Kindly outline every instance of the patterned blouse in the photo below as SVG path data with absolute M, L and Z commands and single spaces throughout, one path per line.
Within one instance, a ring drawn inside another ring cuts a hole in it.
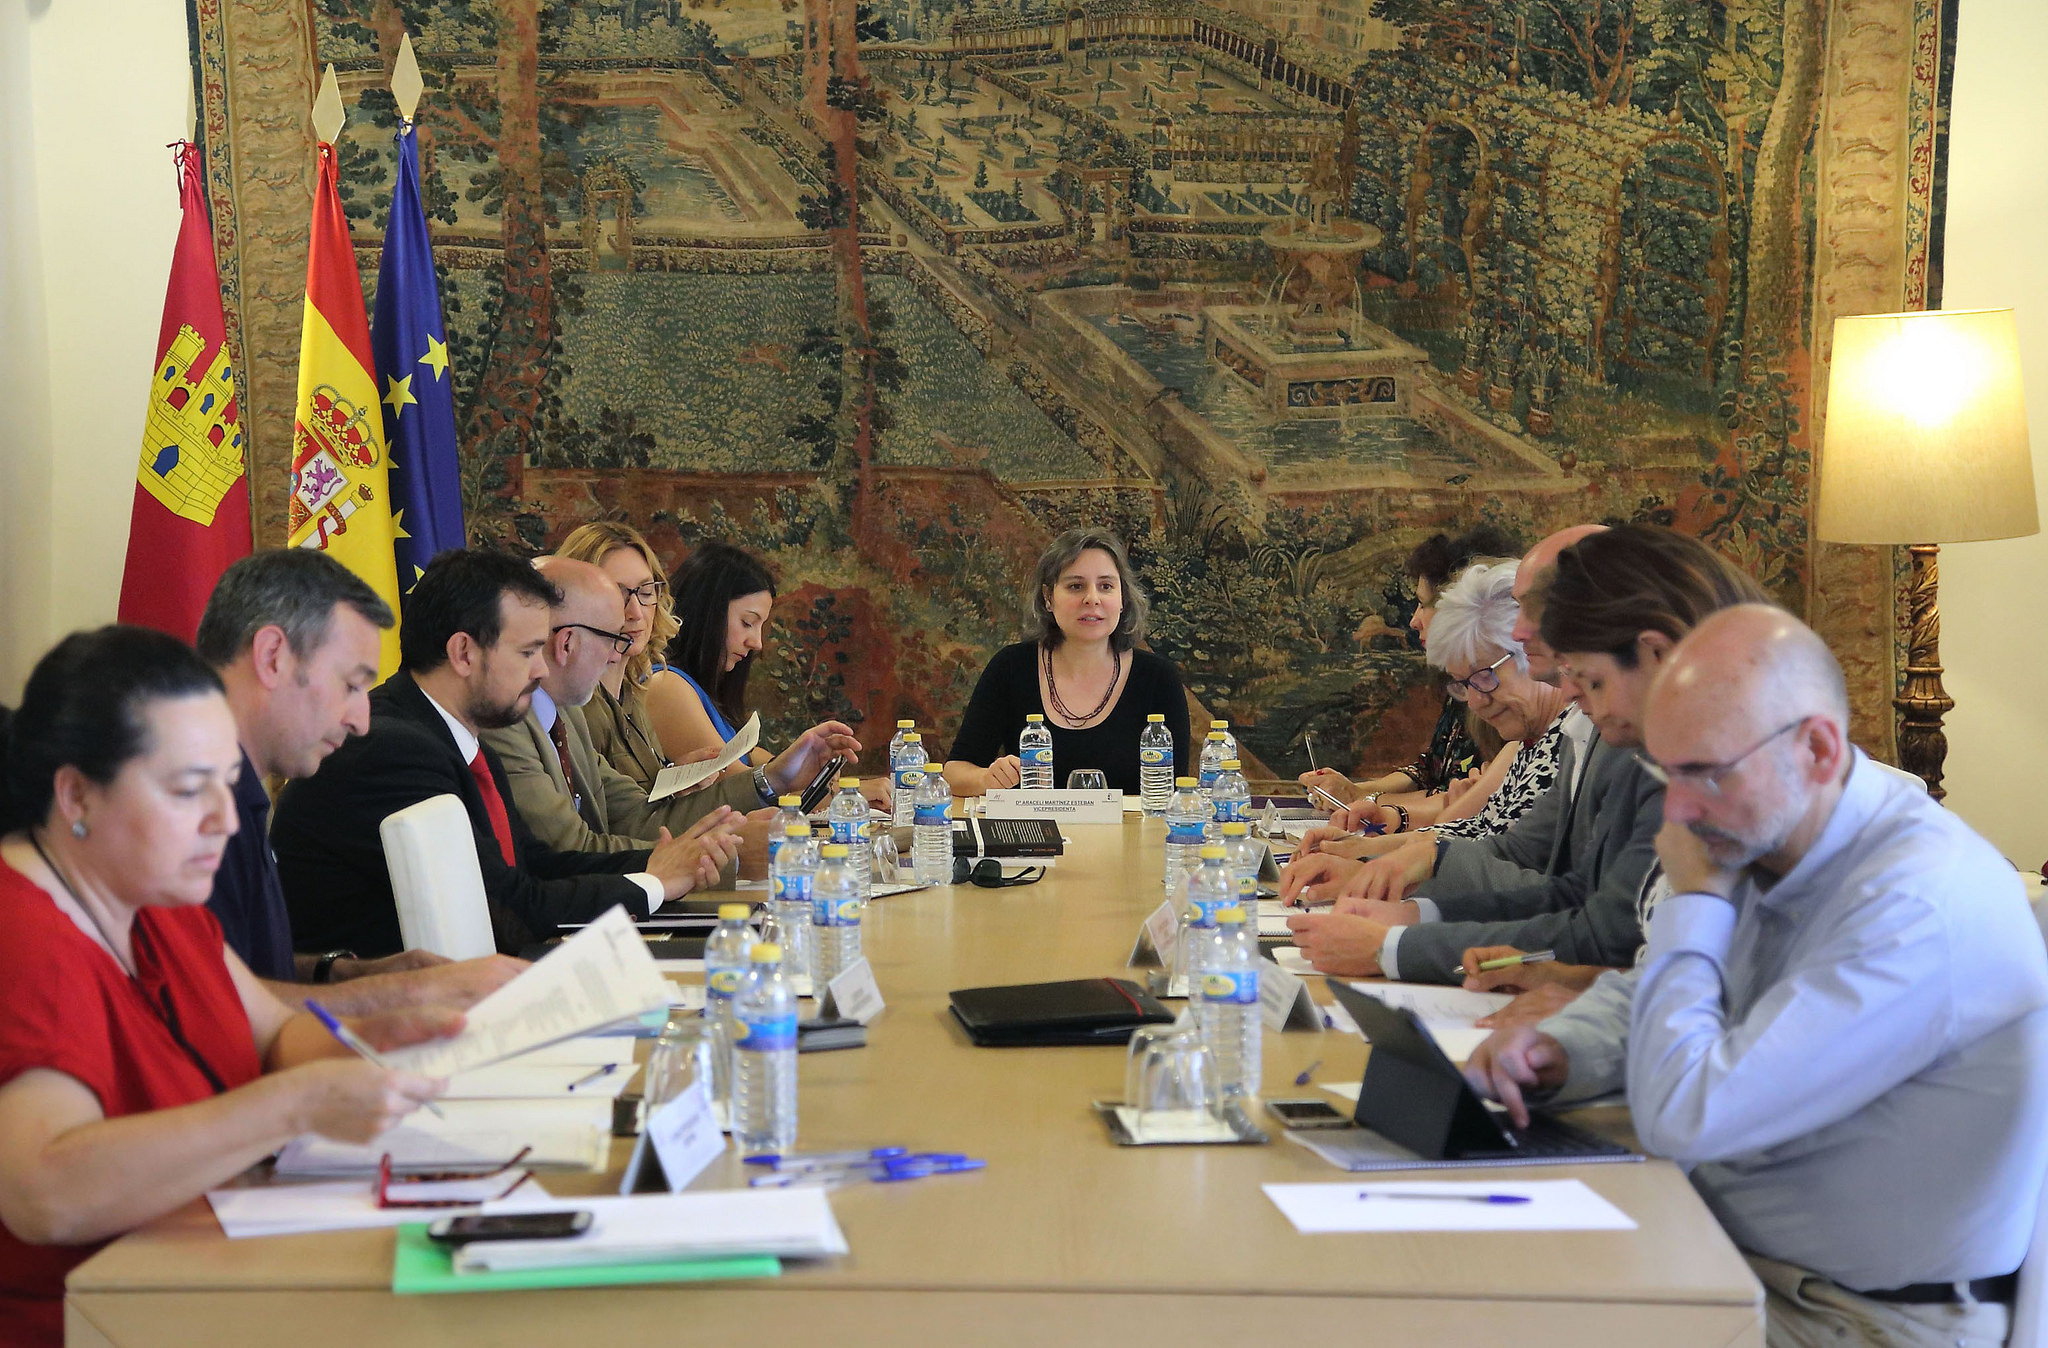
M 1562 728 L 1568 708 L 1537 738 L 1521 745 L 1499 787 L 1476 815 L 1434 826 L 1438 837 L 1480 838 L 1499 833 L 1520 817 L 1536 799 L 1553 786 L 1558 779 L 1560 754 L 1567 739 Z
M 1434 729 L 1429 747 L 1412 763 L 1399 770 L 1416 784 L 1415 789 L 1432 795 L 1447 790 L 1452 782 L 1463 778 L 1477 765 L 1478 752 L 1467 731 L 1465 704 L 1447 696 L 1445 706 Z

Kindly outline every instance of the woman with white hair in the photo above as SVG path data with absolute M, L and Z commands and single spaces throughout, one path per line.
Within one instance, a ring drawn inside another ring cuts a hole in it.
M 1519 612 L 1512 591 L 1517 562 L 1505 561 L 1468 567 L 1441 595 L 1426 644 L 1426 659 L 1450 676 L 1449 692 L 1509 742 L 1498 784 L 1489 794 L 1477 790 L 1455 801 L 1428 831 L 1349 841 L 1310 837 L 1323 850 L 1351 856 L 1381 855 L 1405 847 L 1434 849 L 1436 837 L 1483 837 L 1503 830 L 1555 783 L 1563 740 L 1562 722 L 1571 702 L 1560 689 L 1529 677 L 1527 653 L 1511 634 Z

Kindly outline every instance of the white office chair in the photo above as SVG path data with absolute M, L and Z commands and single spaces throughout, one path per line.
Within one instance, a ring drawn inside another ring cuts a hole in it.
M 442 793 L 387 816 L 379 826 L 404 943 L 408 949 L 425 949 L 455 960 L 491 955 L 496 947 L 477 855 L 473 827 L 462 799 L 455 795 Z
M 2028 1254 L 2020 1267 L 2007 1348 L 2048 1348 L 2048 1191 L 2044 1191 L 2037 1207 L 2036 1220 Z M 2048 889 L 2036 881 L 2029 884 L 2029 896 L 2037 922 L 2041 927 L 2044 939 L 2048 939 Z

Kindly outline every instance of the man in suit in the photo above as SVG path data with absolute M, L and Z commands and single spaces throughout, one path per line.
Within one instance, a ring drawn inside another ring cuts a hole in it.
M 401 669 L 370 694 L 370 730 L 337 749 L 313 776 L 292 782 L 280 795 L 271 834 L 299 948 L 381 957 L 403 946 L 379 829 L 387 815 L 431 797 L 453 793 L 467 807 L 498 948 L 513 953 L 621 904 L 638 917 L 696 887 L 714 884 L 739 844 L 730 808 L 718 805 L 679 838 L 661 837 L 653 848 L 608 852 L 560 851 L 537 839 L 507 803 L 509 788 L 502 765 L 478 736 L 521 720 L 543 672 L 554 587 L 526 563 L 502 551 L 468 549 L 445 552 L 426 569 L 408 599 L 401 634 Z
M 543 653 L 547 669 L 525 715 L 518 724 L 482 733 L 505 767 L 513 805 L 533 834 L 551 848 L 568 851 L 616 852 L 648 848 L 664 826 L 679 831 L 720 803 L 753 812 L 741 834 L 758 832 L 765 855 L 765 829 L 780 812 L 762 805 L 749 774 L 730 775 L 698 791 L 650 802 L 639 786 L 596 753 L 582 711 L 608 667 L 619 659 L 629 639 L 621 632 L 623 605 L 618 588 L 601 569 L 587 562 L 553 556 L 535 559 L 534 565 L 561 595 L 550 616 L 550 634 Z
M 225 941 L 278 996 L 296 1004 L 313 991 L 338 1015 L 366 1015 L 412 1005 L 467 1005 L 489 993 L 525 966 L 501 955 L 455 963 L 429 951 L 413 950 L 375 960 L 359 960 L 339 952 L 294 954 L 289 913 L 268 836 L 269 802 L 264 777 L 309 778 L 334 749 L 367 729 L 382 630 L 395 622 L 390 609 L 365 583 L 328 555 L 311 549 L 278 548 L 258 552 L 231 565 L 216 585 L 198 627 L 195 645 L 222 678 L 244 758 L 234 791 L 240 826 L 227 845 L 207 904 L 220 921 Z

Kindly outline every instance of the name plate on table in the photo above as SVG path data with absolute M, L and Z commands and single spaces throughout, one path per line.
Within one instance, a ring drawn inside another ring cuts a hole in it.
M 998 819 L 1046 818 L 1074 824 L 1121 824 L 1124 816 L 1122 792 L 1114 790 L 1095 791 L 999 789 L 984 794 L 981 812 L 984 817 Z
M 1163 902 L 1144 922 L 1126 964 L 1133 967 L 1156 967 L 1164 965 L 1170 958 L 1177 937 L 1179 923 L 1171 899 Z
M 1279 1033 L 1289 1028 L 1320 1029 L 1324 1027 L 1323 1016 L 1311 997 L 1303 980 L 1269 960 L 1262 959 L 1259 964 L 1261 1013 L 1265 1028 Z
M 856 1021 L 865 1026 L 885 1009 L 885 1003 L 869 961 L 864 956 L 855 961 L 829 982 L 819 1012 L 821 1018 L 834 1017 Z
M 668 1191 L 679 1192 L 725 1149 L 725 1142 L 703 1081 L 698 1080 L 648 1115 L 621 1183 L 621 1194 Z

